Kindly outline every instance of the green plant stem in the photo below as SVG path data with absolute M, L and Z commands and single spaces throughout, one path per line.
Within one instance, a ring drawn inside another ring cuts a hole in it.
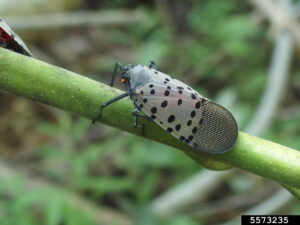
M 292 194 L 300 200 L 300 189 L 298 188 L 297 188 L 283 184 L 280 184 L 284 187 Z
M 60 108 L 67 111 L 92 119 L 98 114 L 99 106 L 103 103 L 112 98 L 123 93 L 123 92 L 77 74 L 19 54 L 0 48 L 0 90 Z M 170 135 L 154 123 L 150 121 L 143 121 L 145 128 L 145 138 L 149 139 L 175 147 L 183 151 L 191 157 L 211 169 L 225 169 L 231 167 L 237 167 L 262 176 L 267 177 L 289 186 L 296 188 L 300 188 L 300 152 L 290 148 L 256 137 L 240 132 L 238 139 L 232 150 L 227 153 L 215 155 L 203 153 L 195 150 Z M 133 119 L 132 115 L 133 105 L 129 99 L 122 99 L 104 110 L 103 116 L 100 122 L 137 135 L 141 135 L 141 129 L 137 129 L 133 127 Z

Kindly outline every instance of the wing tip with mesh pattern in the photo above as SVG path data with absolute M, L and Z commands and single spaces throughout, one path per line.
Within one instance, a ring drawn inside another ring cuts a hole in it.
M 207 100 L 204 104 L 203 118 L 203 122 L 198 128 L 198 130 L 195 136 L 195 142 L 191 143 L 193 147 L 199 150 L 210 153 L 223 153 L 228 151 L 232 148 L 236 141 L 238 136 L 238 128 L 237 123 L 232 114 L 228 110 L 221 106 Z

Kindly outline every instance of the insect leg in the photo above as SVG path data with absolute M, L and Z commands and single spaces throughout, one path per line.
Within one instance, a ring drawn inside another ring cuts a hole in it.
M 119 100 L 128 96 L 128 93 L 124 93 L 120 95 L 115 97 L 108 101 L 104 103 L 100 106 L 99 114 L 97 116 L 92 122 L 94 123 L 99 119 L 102 117 L 102 113 L 104 108 L 113 103 Z
M 135 108 L 133 112 L 132 113 L 134 117 L 134 127 L 137 128 L 138 128 L 138 117 L 141 115 L 139 113 L 141 110 L 135 106 Z
M 149 62 L 149 66 L 148 67 L 152 69 L 157 69 L 157 65 L 155 61 L 151 60 Z
M 112 78 L 110 85 L 112 87 L 114 83 L 115 77 L 118 69 L 120 69 L 122 71 L 123 70 L 122 65 L 118 62 L 115 63 L 115 64 L 113 73 Z
M 132 114 L 133 114 L 134 118 L 134 126 L 135 128 L 139 128 L 138 123 L 138 118 L 143 118 L 152 120 L 150 119 L 152 118 L 150 118 L 145 115 L 143 115 L 139 114 L 141 110 L 135 105 L 134 108 L 135 106 L 135 108 Z M 145 136 L 144 128 L 144 124 L 141 124 L 140 128 L 142 129 L 142 136 Z
M 139 108 L 135 108 L 132 114 L 133 114 L 134 118 L 134 127 L 137 128 L 138 126 L 138 118 L 144 118 L 142 119 L 152 120 L 151 118 L 146 115 L 139 114 L 141 110 Z

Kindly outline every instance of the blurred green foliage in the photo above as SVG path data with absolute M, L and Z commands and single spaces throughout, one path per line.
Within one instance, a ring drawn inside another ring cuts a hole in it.
M 62 220 L 66 225 L 87 224 L 93 224 L 87 212 L 81 211 L 80 207 L 71 205 L 66 198 L 69 193 L 85 193 L 86 197 L 103 205 L 110 204 L 117 206 L 127 213 L 136 216 L 136 220 L 143 220 L 144 216 L 151 217 L 150 221 L 156 224 L 157 220 L 152 218 L 145 207 L 157 194 L 167 189 L 169 185 L 175 184 L 182 181 L 198 169 L 199 165 L 188 157 L 182 157 L 182 153 L 171 148 L 145 139 L 141 141 L 129 134 L 123 134 L 119 131 L 106 127 L 104 137 L 92 143 L 83 141 L 87 138 L 88 129 L 91 125 L 91 121 L 80 117 L 76 119 L 67 113 L 63 112 L 57 112 L 58 123 L 40 121 L 39 126 L 40 132 L 50 137 L 52 141 L 37 151 L 38 163 L 36 173 L 42 174 L 54 184 L 62 185 L 62 188 L 44 187 L 33 183 L 33 191 L 23 194 L 27 186 L 23 182 L 25 178 L 16 176 L 9 181 L 1 182 L 0 195 L 8 193 L 14 197 L 0 202 L 6 210 L 0 214 L 0 224 L 12 225 L 17 224 L 40 224 L 43 217 L 43 224 L 51 225 L 60 224 Z M 174 219 L 175 224 L 182 224 L 188 221 L 193 225 L 192 220 L 184 217 Z M 63 189 L 68 188 L 68 193 Z M 163 178 L 164 184 L 160 183 Z M 140 212 L 141 208 L 146 210 Z
M 147 207 L 150 201 L 165 191 L 184 181 L 201 169 L 199 165 L 178 151 L 166 146 L 99 125 L 91 127 L 91 122 L 85 119 L 72 116 L 64 112 L 55 112 L 56 121 L 38 121 L 38 128 L 41 135 L 47 137 L 47 143 L 38 148 L 37 152 L 29 162 L 35 174 L 45 178 L 56 187 L 40 188 L 35 184 L 28 188 L 24 177 L 18 175 L 9 181 L 0 181 L 0 224 L 11 225 L 32 225 L 36 224 L 55 225 L 99 224 L 92 220 L 87 210 L 83 210 L 84 206 L 74 204 L 67 199 L 70 193 L 84 197 L 98 206 L 110 208 L 131 216 L 135 224 L 196 225 L 202 222 L 189 215 L 179 215 L 166 221 L 155 217 Z M 95 47 L 103 56 L 91 57 L 89 63 L 83 66 L 87 73 L 106 73 L 108 81 L 114 60 L 124 63 L 145 64 L 151 59 L 157 60 L 159 70 L 172 75 L 185 82 L 190 84 L 205 96 L 215 100 L 230 109 L 238 120 L 242 129 L 251 118 L 263 91 L 273 43 L 268 39 L 264 25 L 256 25 L 251 18 L 251 9 L 247 2 L 232 0 L 223 1 L 213 0 L 195 1 L 197 0 L 181 1 L 184 7 L 170 5 L 169 9 L 160 5 L 158 1 L 99 1 L 97 8 L 104 10 L 114 8 L 138 9 L 150 18 L 145 24 L 116 28 L 106 28 L 102 43 Z M 289 114 L 288 119 L 278 116 L 271 130 L 265 135 L 269 138 L 295 148 L 300 148 L 299 135 L 300 116 Z M 286 92 L 290 100 L 280 111 L 284 114 L 284 108 L 292 108 L 299 100 L 291 92 Z M 250 184 L 237 180 L 231 184 L 233 190 L 245 188 L 248 192 Z M 182 8 L 187 8 L 184 19 L 179 19 L 172 15 L 181 12 Z M 299 211 L 299 207 L 295 207 L 295 211 Z

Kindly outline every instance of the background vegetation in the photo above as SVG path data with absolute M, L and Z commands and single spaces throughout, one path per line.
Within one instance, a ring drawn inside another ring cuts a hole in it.
M 0 149 L 1 153 L 0 176 L 0 224 L 26 224 L 165 224 L 169 225 L 220 224 L 238 217 L 247 210 L 256 210 L 259 205 L 270 213 L 300 214 L 300 206 L 276 184 L 268 180 L 238 170 L 218 173 L 208 172 L 191 159 L 175 149 L 101 125 L 92 125 L 90 121 L 53 108 L 4 93 L 0 93 Z M 8 0 L 0 3 L 0 14 L 24 39 L 37 58 L 87 76 L 105 83 L 109 81 L 114 62 L 145 64 L 151 59 L 157 61 L 160 70 L 166 72 L 191 85 L 204 95 L 229 108 L 237 119 L 241 130 L 246 130 L 253 119 L 268 81 L 267 75 L 273 52 L 274 40 L 279 31 L 249 2 L 207 0 L 201 1 L 69 1 L 44 1 L 42 6 L 33 1 L 31 7 L 9 8 Z M 275 113 L 272 125 L 259 136 L 300 150 L 299 133 L 299 99 L 300 88 L 298 56 L 296 51 L 291 63 L 288 81 L 285 85 L 285 92 L 279 93 L 282 101 Z M 173 209 L 170 198 L 164 194 L 180 185 L 186 185 L 183 193 L 190 192 L 197 185 L 187 181 L 204 180 L 191 201 L 187 196 Z M 97 14 L 101 22 L 68 25 L 71 12 L 85 9 L 84 19 Z M 57 18 L 64 15 L 59 24 L 47 17 Z M 43 26 L 34 26 L 34 22 L 40 22 Z M 169 201 L 168 210 L 162 205 Z M 15 0 L 14 4 L 23 4 Z

